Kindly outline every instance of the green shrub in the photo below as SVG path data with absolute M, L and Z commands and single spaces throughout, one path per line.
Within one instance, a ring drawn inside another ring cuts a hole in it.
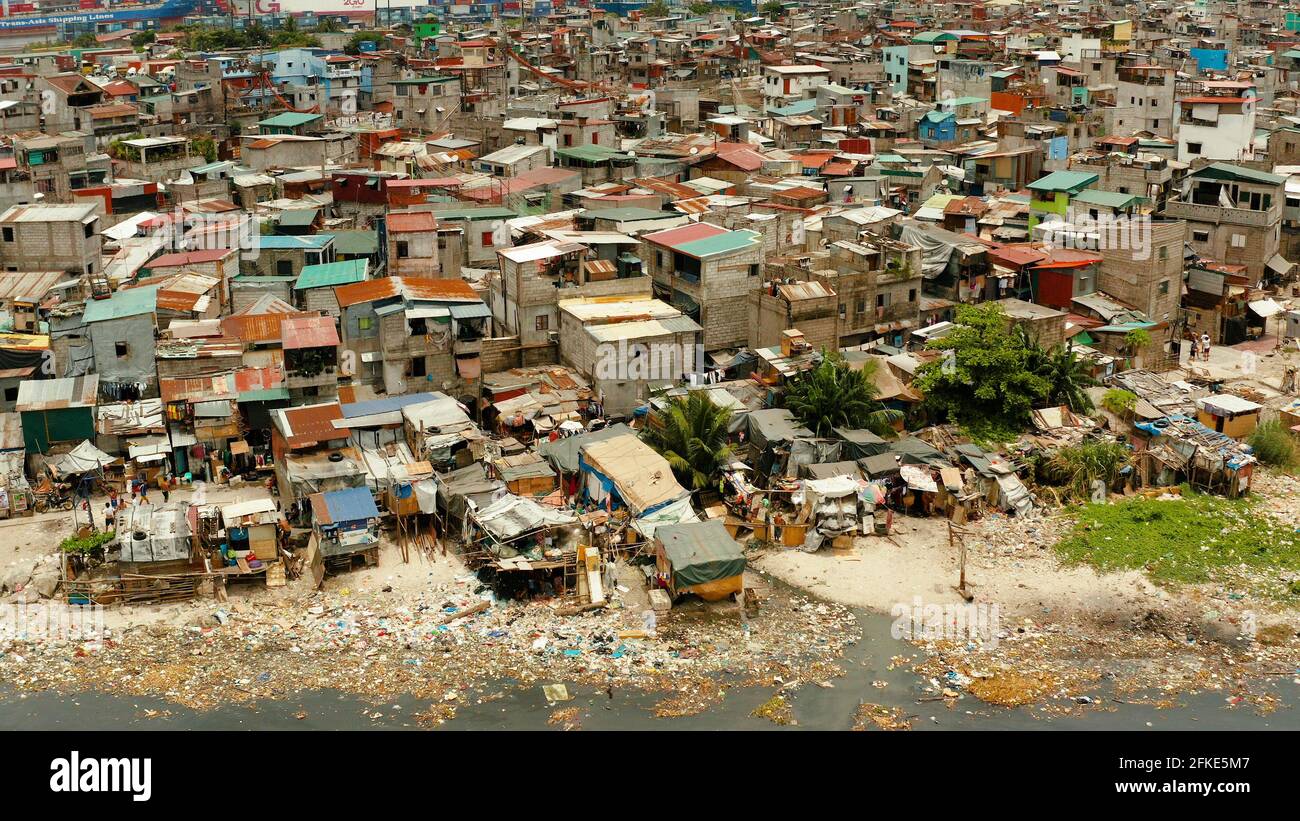
M 1293 468 L 1297 466 L 1298 458 L 1296 442 L 1289 432 L 1276 419 L 1259 425 L 1247 440 L 1259 461 L 1267 465 L 1284 468 Z

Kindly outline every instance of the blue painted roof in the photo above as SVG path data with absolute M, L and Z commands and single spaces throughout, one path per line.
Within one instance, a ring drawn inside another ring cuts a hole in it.
M 322 494 L 330 521 L 322 523 L 333 524 L 376 518 L 380 516 L 369 488 L 362 487 L 326 492 Z
M 393 396 L 372 400 L 342 404 L 341 409 L 344 418 L 354 418 L 400 410 L 408 405 L 431 401 L 436 398 L 433 394 L 428 392 L 421 393 Z

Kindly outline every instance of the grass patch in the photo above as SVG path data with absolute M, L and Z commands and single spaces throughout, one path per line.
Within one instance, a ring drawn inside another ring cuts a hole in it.
M 1255 510 L 1251 499 L 1230 499 L 1193 493 L 1185 489 L 1181 500 L 1133 499 L 1113 504 L 1088 504 L 1078 509 L 1074 530 L 1056 548 L 1065 562 L 1089 564 L 1101 571 L 1143 569 L 1154 582 L 1197 583 L 1212 581 L 1236 581 L 1278 598 L 1297 598 L 1300 589 L 1282 579 L 1300 573 L 1300 536 L 1289 526 Z

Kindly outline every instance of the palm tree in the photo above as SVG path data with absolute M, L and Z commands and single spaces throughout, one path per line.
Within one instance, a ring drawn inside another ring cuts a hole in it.
M 797 376 L 787 387 L 785 405 L 800 423 L 819 436 L 829 436 L 834 427 L 870 430 L 878 435 L 889 436 L 894 434 L 893 424 L 902 419 L 902 412 L 884 407 L 877 399 L 878 390 L 872 377 L 877 364 L 874 360 L 867 361 L 861 369 L 855 370 L 839 357 L 826 356 L 816 367 Z
M 1101 384 L 1089 373 L 1087 364 L 1072 349 L 1058 346 L 1041 356 L 1034 371 L 1050 384 L 1047 400 L 1050 405 L 1067 405 L 1071 411 L 1079 413 L 1091 413 L 1095 407 L 1085 388 Z
M 713 403 L 704 392 L 696 391 L 683 398 L 674 398 L 660 416 L 661 428 L 648 428 L 645 438 L 647 443 L 667 460 L 675 475 L 682 484 L 693 490 L 705 489 L 731 458 L 733 450 L 727 440 L 731 411 Z

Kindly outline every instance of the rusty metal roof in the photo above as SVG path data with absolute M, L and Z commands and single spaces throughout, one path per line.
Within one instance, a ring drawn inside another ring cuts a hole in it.
M 335 286 L 335 294 L 341 308 L 400 295 L 411 300 L 446 301 L 482 301 L 479 296 L 468 283 L 460 279 L 438 279 L 414 277 L 383 277 L 379 279 Z
M 180 402 L 211 401 L 236 398 L 232 374 L 223 374 L 184 378 L 163 378 L 159 380 L 161 397 L 165 403 Z
M 98 374 L 89 374 L 81 377 L 23 381 L 20 385 L 16 408 L 19 412 L 42 411 L 70 408 L 93 407 L 97 404 L 97 397 L 99 378 Z
M 277 428 L 284 437 L 290 448 L 308 447 L 324 441 L 347 437 L 333 426 L 333 421 L 343 418 L 341 406 L 336 402 L 274 410 L 272 415 Z
M 281 325 L 282 349 L 289 350 L 318 347 L 335 347 L 340 343 L 334 319 L 328 315 L 285 318 Z

